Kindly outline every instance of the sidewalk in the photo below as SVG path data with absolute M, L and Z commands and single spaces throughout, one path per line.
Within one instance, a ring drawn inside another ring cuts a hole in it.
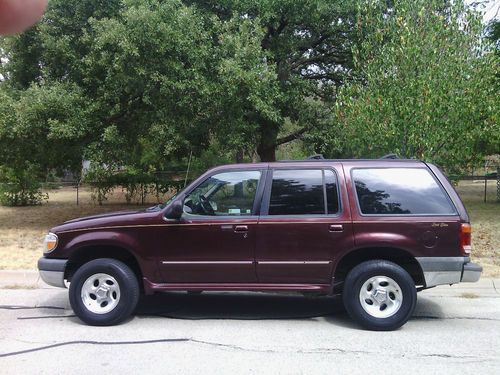
M 455 284 L 451 286 L 443 285 L 423 291 L 426 296 L 442 296 L 470 298 L 481 297 L 500 297 L 500 278 L 481 278 L 477 283 L 465 283 Z M 42 282 L 37 270 L 0 270 L 0 289 L 29 289 L 54 288 Z
M 30 289 L 53 288 L 42 281 L 37 270 L 0 270 L 0 289 Z

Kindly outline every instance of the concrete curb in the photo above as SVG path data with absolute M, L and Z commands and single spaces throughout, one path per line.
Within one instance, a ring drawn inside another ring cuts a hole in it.
M 0 270 L 0 289 L 29 289 L 50 288 L 50 286 L 44 283 L 41 279 L 37 270 Z

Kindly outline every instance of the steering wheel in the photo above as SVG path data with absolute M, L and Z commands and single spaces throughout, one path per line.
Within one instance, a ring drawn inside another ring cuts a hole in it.
M 200 205 L 204 212 L 209 215 L 215 215 L 215 211 L 217 208 L 214 202 L 209 201 L 209 199 L 203 195 L 200 195 Z

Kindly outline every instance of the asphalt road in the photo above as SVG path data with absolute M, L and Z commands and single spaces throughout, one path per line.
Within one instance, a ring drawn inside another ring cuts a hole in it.
M 0 289 L 0 373 L 5 374 L 93 374 L 97 373 L 198 374 L 236 374 L 243 373 L 296 374 L 337 373 L 404 374 L 409 373 L 500 374 L 500 280 L 481 280 L 481 283 L 439 287 L 419 293 L 418 305 L 413 318 L 399 330 L 392 332 L 372 332 L 358 329 L 342 310 L 337 299 L 254 293 L 205 293 L 201 295 L 188 295 L 184 293 L 171 293 L 143 299 L 135 316 L 123 325 L 112 327 L 92 327 L 83 325 L 72 313 L 65 290 L 52 288 L 34 289 Z

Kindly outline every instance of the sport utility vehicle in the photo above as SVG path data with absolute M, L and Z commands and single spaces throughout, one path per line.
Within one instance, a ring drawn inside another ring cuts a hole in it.
M 111 325 L 123 321 L 134 311 L 140 295 L 173 290 L 198 291 L 293 291 L 323 294 L 342 294 L 346 310 L 355 321 L 368 329 L 387 330 L 398 328 L 408 320 L 415 308 L 417 291 L 438 285 L 478 281 L 482 268 L 470 262 L 471 230 L 467 213 L 457 194 L 440 170 L 433 165 L 414 160 L 323 160 L 226 165 L 209 170 L 166 203 L 145 210 L 94 216 L 68 221 L 51 229 L 45 240 L 45 252 L 38 264 L 41 277 L 49 284 L 62 287 L 68 281 L 70 303 L 77 316 L 86 323 L 94 325 Z

